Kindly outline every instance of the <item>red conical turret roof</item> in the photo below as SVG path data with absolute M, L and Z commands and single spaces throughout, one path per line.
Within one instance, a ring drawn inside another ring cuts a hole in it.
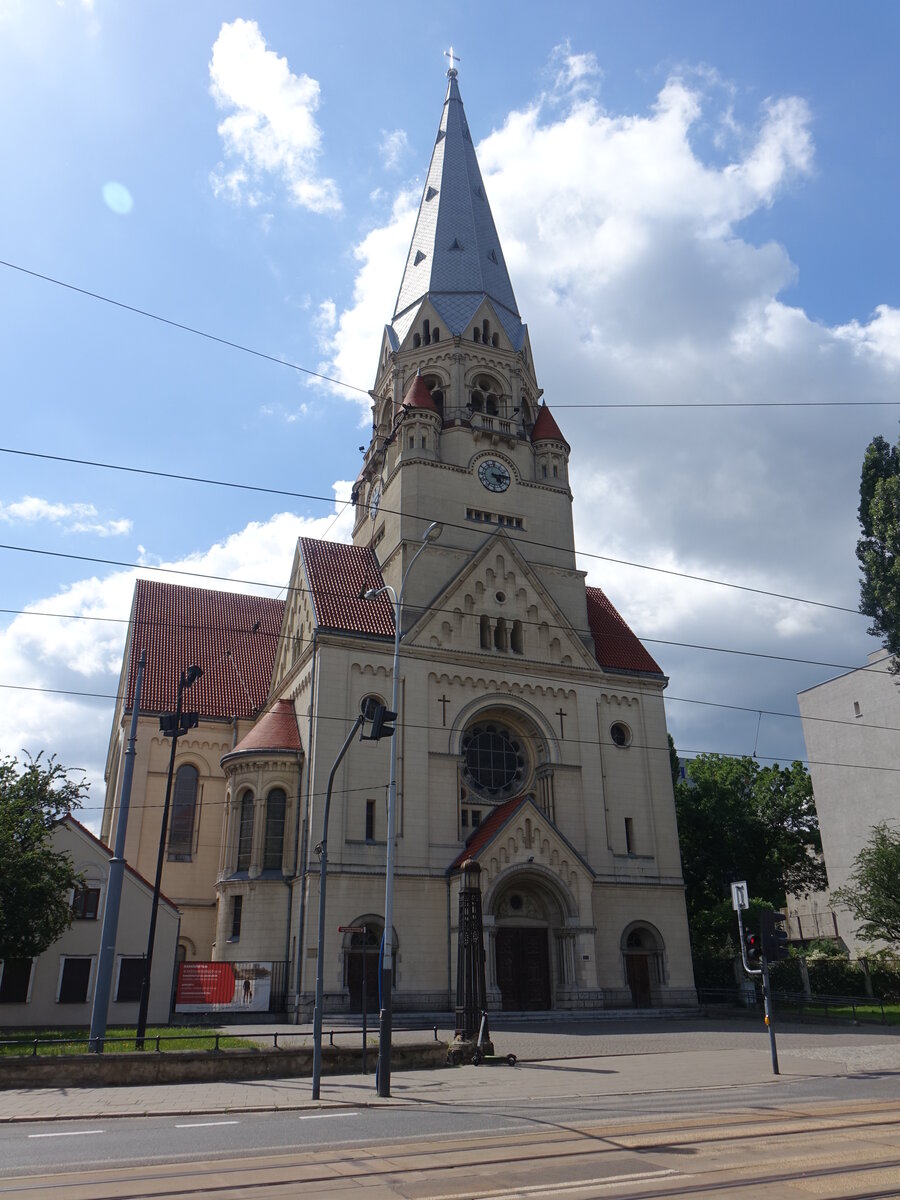
M 281 698 L 257 722 L 239 743 L 222 758 L 223 762 L 235 755 L 250 753 L 302 753 L 302 747 L 294 707 L 291 701 Z
M 419 371 L 414 378 L 402 402 L 404 407 L 424 409 L 440 415 L 439 411 L 431 397 L 431 392 Z
M 569 447 L 547 405 L 542 402 L 531 436 L 532 443 L 543 440 L 552 440 L 561 442 Z

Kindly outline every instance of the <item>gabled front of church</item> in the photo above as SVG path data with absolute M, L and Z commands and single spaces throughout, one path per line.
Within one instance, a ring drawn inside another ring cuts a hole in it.
M 113 837 L 137 658 L 143 647 L 172 679 L 194 660 L 207 671 L 190 706 L 200 708 L 200 725 L 179 741 L 176 802 L 162 887 L 182 909 L 182 955 L 190 959 L 286 961 L 288 1010 L 305 1020 L 312 1010 L 317 961 L 319 858 L 328 776 L 365 698 L 391 703 L 395 608 L 384 585 L 401 597 L 393 943 L 395 1010 L 445 1010 L 454 1007 L 458 894 L 463 863 L 481 865 L 488 1004 L 507 1011 L 672 1006 L 695 1000 L 659 667 L 599 589 L 588 586 L 576 563 L 568 469 L 570 448 L 542 395 L 469 133 L 453 68 L 395 312 L 385 330 L 372 395 L 372 435 L 354 491 L 353 545 L 300 538 L 284 605 L 218 593 L 215 621 L 199 621 L 187 601 L 197 590 L 139 583 L 123 669 L 126 688 L 112 731 L 103 837 Z M 377 950 L 383 931 L 390 741 L 354 743 L 334 775 L 330 815 L 324 980 L 325 1010 L 360 1012 L 365 976 L 370 1009 L 376 1008 Z M 148 714 L 138 752 L 145 815 L 125 854 L 142 871 L 158 846 L 164 746 Z M 160 695 L 142 713 L 167 707 Z

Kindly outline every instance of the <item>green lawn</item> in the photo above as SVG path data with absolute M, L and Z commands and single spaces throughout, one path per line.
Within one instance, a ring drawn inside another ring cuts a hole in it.
M 775 1006 L 776 1012 L 780 1009 L 785 1013 L 796 1011 L 802 1015 L 841 1020 L 856 1020 L 867 1023 L 883 1023 L 891 1025 L 900 1025 L 900 1004 L 883 1004 L 883 1012 L 880 1004 L 867 1004 L 863 1002 L 856 1005 L 837 1005 L 816 1003 L 815 998 L 802 1004 L 788 1004 L 778 1001 L 776 996 Z
M 34 1054 L 34 1039 L 38 1039 L 38 1056 L 55 1056 L 87 1053 L 89 1029 L 15 1030 L 0 1031 L 0 1056 L 20 1056 Z M 195 1027 L 152 1026 L 146 1030 L 145 1049 L 156 1053 L 159 1036 L 159 1051 L 188 1050 L 214 1050 L 216 1031 L 199 1030 Z M 133 1028 L 112 1028 L 107 1031 L 104 1053 L 120 1053 L 136 1051 L 135 1032 Z M 244 1038 L 219 1036 L 219 1047 L 223 1049 L 252 1048 L 258 1044 Z

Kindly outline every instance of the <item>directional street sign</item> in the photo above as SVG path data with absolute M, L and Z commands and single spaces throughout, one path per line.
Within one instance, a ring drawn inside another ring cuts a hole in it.
M 748 894 L 746 881 L 731 882 L 732 903 L 734 911 L 746 910 L 749 906 Z

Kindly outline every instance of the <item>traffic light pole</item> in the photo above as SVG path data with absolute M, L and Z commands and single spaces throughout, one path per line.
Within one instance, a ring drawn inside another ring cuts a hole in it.
M 741 909 L 737 907 L 742 963 L 745 970 L 749 975 L 762 975 L 764 1010 L 764 1020 L 769 1036 L 773 1073 L 776 1075 L 780 1074 L 778 1062 L 777 1051 L 773 1021 L 772 999 L 770 978 L 769 974 L 765 940 L 762 938 L 761 969 L 755 969 L 748 965 L 746 938 L 743 925 Z
M 764 1019 L 768 1031 L 773 1072 L 776 1076 L 779 1072 L 776 1041 L 772 1015 L 772 1008 L 771 987 L 768 966 L 768 961 L 764 952 L 761 960 L 762 971 L 764 1006 Z

